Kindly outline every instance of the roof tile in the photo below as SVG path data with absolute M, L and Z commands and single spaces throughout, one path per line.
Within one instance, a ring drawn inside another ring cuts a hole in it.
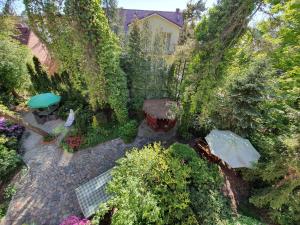
M 173 23 L 181 27 L 183 26 L 183 16 L 181 12 L 177 11 L 172 12 L 168 11 L 163 11 L 147 10 L 127 9 L 122 9 L 121 11 L 121 15 L 124 16 L 125 20 L 124 27 L 125 25 L 125 31 L 129 30 L 128 29 L 128 25 L 133 22 L 135 18 L 142 19 L 153 14 L 157 14 L 163 17 Z

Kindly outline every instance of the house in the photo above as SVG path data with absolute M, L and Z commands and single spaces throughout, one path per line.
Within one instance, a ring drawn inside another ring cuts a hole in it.
M 16 25 L 16 26 L 20 33 L 19 35 L 15 37 L 18 40 L 23 44 L 27 46 L 31 51 L 32 54 L 39 59 L 40 63 L 44 66 L 49 74 L 54 74 L 57 70 L 57 65 L 55 61 L 51 56 L 45 45 L 41 42 L 37 36 L 31 31 L 27 25 L 20 23 Z
M 183 19 L 183 15 L 178 8 L 174 12 L 164 11 L 145 10 L 127 9 L 121 9 L 121 15 L 124 19 L 124 25 L 125 33 L 130 33 L 130 28 L 134 20 L 137 19 L 141 22 L 147 21 L 152 34 L 152 40 L 154 40 L 154 37 L 157 32 L 164 32 L 166 40 L 166 52 L 170 54 L 174 52 L 179 39 L 180 32 L 184 22 Z

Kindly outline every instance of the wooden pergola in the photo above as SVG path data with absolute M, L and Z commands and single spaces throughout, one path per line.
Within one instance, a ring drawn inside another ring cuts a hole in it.
M 146 100 L 144 101 L 143 110 L 145 115 L 146 121 L 149 127 L 156 131 L 165 131 L 165 132 L 171 129 L 175 126 L 176 122 L 176 111 L 178 107 L 178 103 L 174 101 L 167 99 L 149 99 L 151 100 Z

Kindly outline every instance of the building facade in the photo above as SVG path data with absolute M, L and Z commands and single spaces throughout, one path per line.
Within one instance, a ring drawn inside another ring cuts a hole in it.
M 140 24 L 140 29 L 144 29 L 143 28 L 142 24 L 146 22 L 151 32 L 150 32 L 152 36 L 149 39 L 153 41 L 155 36 L 158 32 L 163 33 L 165 40 L 165 52 L 168 54 L 172 54 L 175 50 L 175 48 L 178 43 L 180 32 L 183 26 L 183 16 L 179 9 L 177 9 L 173 12 L 161 11 L 145 10 L 125 9 L 121 9 L 121 15 L 124 19 L 124 27 L 125 33 L 129 33 L 133 22 L 136 18 Z

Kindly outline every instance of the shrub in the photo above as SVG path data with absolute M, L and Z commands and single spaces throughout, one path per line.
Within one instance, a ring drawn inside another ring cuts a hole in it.
M 50 142 L 56 139 L 56 136 L 51 134 L 48 135 L 44 137 L 43 136 L 43 141 L 46 142 Z
M 218 167 L 214 164 L 211 164 L 199 158 L 196 152 L 191 148 L 186 145 L 176 143 L 171 146 L 170 149 L 171 154 L 176 158 L 185 162 L 191 169 L 191 177 L 189 185 L 190 198 L 191 202 L 191 207 L 195 213 L 197 220 L 203 224 L 222 224 L 224 220 L 230 216 L 231 212 L 229 203 L 227 199 L 222 195 L 221 196 L 220 190 L 223 184 L 223 180 L 219 173 Z
M 141 151 L 134 149 L 122 159 L 118 161 L 118 165 L 113 172 L 113 179 L 109 186 L 109 191 L 114 197 L 108 203 L 109 207 L 115 207 L 119 210 L 112 216 L 112 224 L 176 224 L 180 221 L 187 219 L 193 215 L 189 207 L 189 195 L 187 191 L 188 178 L 191 172 L 189 168 L 176 159 L 171 158 L 170 154 L 158 144 L 145 146 Z M 97 214 L 94 220 L 94 223 L 107 212 L 108 207 L 101 206 L 101 210 Z
M 107 124 L 100 127 L 95 127 L 91 126 L 87 129 L 87 133 L 84 134 L 83 142 L 81 146 L 81 148 L 83 148 L 92 147 L 104 142 L 114 139 L 118 137 L 118 127 L 114 124 Z
M 119 134 L 121 138 L 122 138 L 125 143 L 129 143 L 133 141 L 137 134 L 138 130 L 138 124 L 135 120 L 131 120 L 119 128 Z
M 18 141 L 21 137 L 24 131 L 24 127 L 21 126 L 8 123 L 4 118 L 0 118 L 0 180 L 5 180 L 10 174 L 14 172 L 19 165 L 21 161 L 21 160 L 16 151 L 18 147 Z
M 77 110 L 76 111 L 75 120 L 75 124 L 74 125 L 77 131 L 81 134 L 86 134 L 88 131 L 90 125 L 92 121 L 92 112 L 84 108 L 81 109 Z
M 238 215 L 238 217 L 235 217 L 228 220 L 226 224 L 231 225 L 263 225 L 265 224 L 253 218 L 242 215 Z
M 5 200 L 11 200 L 14 195 L 15 195 L 17 190 L 16 189 L 13 185 L 12 186 L 11 184 L 7 186 L 4 191 L 4 196 Z
M 14 185 L 9 184 L 4 190 L 3 201 L 1 201 L 0 206 L 0 219 L 5 216 L 10 202 L 12 198 L 16 193 L 16 187 L 15 189 Z
M 198 157 L 197 153 L 192 149 L 186 145 L 180 144 L 175 144 L 167 149 L 162 148 L 159 144 L 145 146 L 142 150 L 134 149 L 125 155 L 127 156 L 119 161 L 112 173 L 113 177 L 107 188 L 112 197 L 107 203 L 101 205 L 93 220 L 96 225 L 111 208 L 118 208 L 112 215 L 112 225 L 119 224 L 189 224 L 193 225 L 202 224 L 238 224 L 239 220 L 243 224 L 251 224 L 252 218 L 235 218 L 228 203 L 227 199 L 221 194 L 220 189 L 223 184 L 223 180 L 219 173 L 217 166 L 210 164 Z M 248 220 L 250 223 L 243 222 Z
M 19 156 L 18 155 L 15 150 L 11 149 L 8 149 L 4 144 L 0 143 L 0 179 L 3 180 L 8 176 L 14 171 L 16 170 L 21 161 Z

